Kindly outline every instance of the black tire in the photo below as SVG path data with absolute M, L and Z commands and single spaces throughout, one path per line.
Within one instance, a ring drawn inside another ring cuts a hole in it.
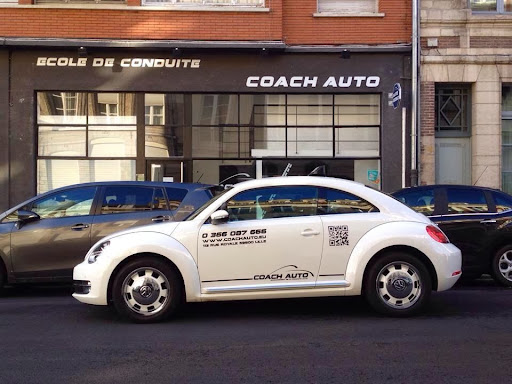
M 422 262 L 413 256 L 406 253 L 396 252 L 392 252 L 379 256 L 377 261 L 372 264 L 367 272 L 364 284 L 364 295 L 372 308 L 381 313 L 392 316 L 401 317 L 411 316 L 421 311 L 429 299 L 432 289 L 432 285 L 431 278 L 426 268 Z
M 493 257 L 491 261 L 491 274 L 494 280 L 501 285 L 509 287 L 512 287 L 512 245 L 507 245 L 498 250 Z
M 164 261 L 148 256 L 129 262 L 119 270 L 114 279 L 112 287 L 112 297 L 115 309 L 123 317 L 133 322 L 142 323 L 148 323 L 161 321 L 167 318 L 177 310 L 182 300 L 182 285 L 175 268 Z

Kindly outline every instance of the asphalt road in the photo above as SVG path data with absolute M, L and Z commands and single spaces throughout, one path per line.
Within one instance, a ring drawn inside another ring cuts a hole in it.
M 430 306 L 424 315 L 406 319 L 387 318 L 374 314 L 360 298 L 337 298 L 218 303 L 188 304 L 177 318 L 166 323 L 142 325 L 123 322 L 109 308 L 88 306 L 73 300 L 70 287 L 24 287 L 8 290 L 0 299 L 0 383 L 141 383 L 338 383 L 510 383 L 512 374 L 512 290 L 498 287 L 488 280 L 480 280 L 470 285 L 460 286 L 450 291 L 433 294 Z

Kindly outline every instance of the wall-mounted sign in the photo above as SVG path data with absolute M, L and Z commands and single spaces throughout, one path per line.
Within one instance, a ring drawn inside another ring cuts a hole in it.
M 393 87 L 392 100 L 392 105 L 394 109 L 396 109 L 400 106 L 401 96 L 401 87 L 399 83 L 395 83 Z
M 378 87 L 380 83 L 380 76 L 342 76 L 338 77 L 334 76 L 330 76 L 324 79 L 321 79 L 317 76 L 293 76 L 289 77 L 285 76 L 248 76 L 246 83 L 247 88 L 309 88 L 307 87 L 316 88 L 320 83 L 323 88 L 348 88 L 352 86 L 359 88 L 361 87 L 374 88 Z
M 37 66 L 50 67 L 85 67 L 89 66 L 94 67 L 113 67 L 117 64 L 121 67 L 130 68 L 200 68 L 201 59 L 183 58 L 123 58 L 117 61 L 115 58 L 91 57 L 38 57 L 36 63 Z
M 379 171 L 377 170 L 367 170 L 367 180 L 375 184 L 379 184 L 380 180 L 379 179 Z

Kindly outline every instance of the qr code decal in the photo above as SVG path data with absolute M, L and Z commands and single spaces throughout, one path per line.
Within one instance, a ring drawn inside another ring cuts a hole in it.
M 347 246 L 349 245 L 348 232 L 348 226 L 344 225 L 340 226 L 330 226 L 328 227 L 329 235 L 329 246 L 342 246 L 346 245 Z

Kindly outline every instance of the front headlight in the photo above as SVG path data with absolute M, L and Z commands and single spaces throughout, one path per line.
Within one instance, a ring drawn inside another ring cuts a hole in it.
M 90 253 L 87 258 L 88 263 L 91 264 L 96 262 L 98 257 L 99 257 L 106 248 L 110 245 L 110 241 L 104 241 L 96 246 Z

